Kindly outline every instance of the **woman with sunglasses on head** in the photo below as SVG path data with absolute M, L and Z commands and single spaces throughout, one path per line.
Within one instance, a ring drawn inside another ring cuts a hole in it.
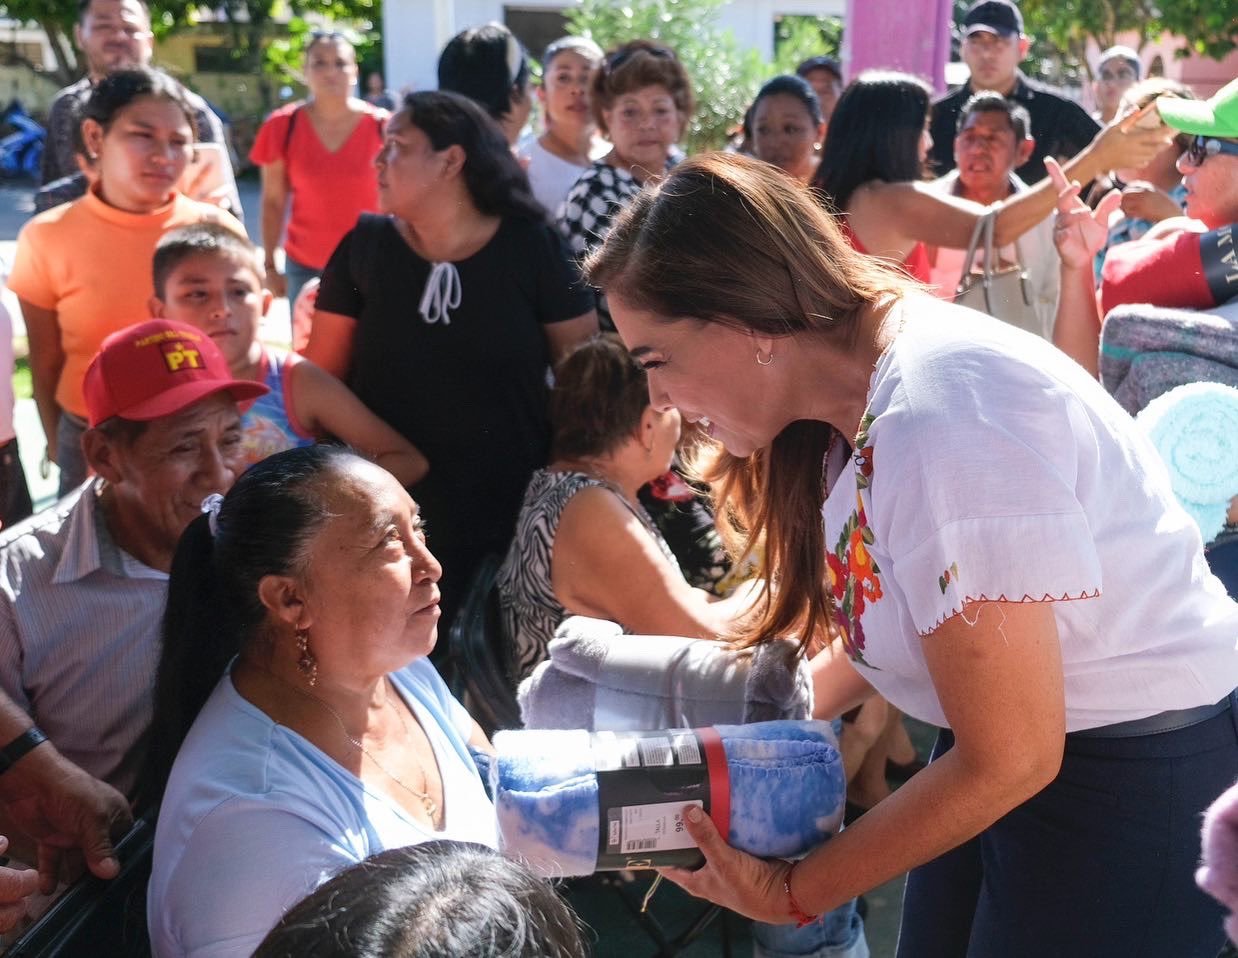
M 355 96 L 358 72 L 354 47 L 343 34 L 336 32 L 312 32 L 303 53 L 305 82 L 310 96 L 304 101 L 290 104 L 273 112 L 258 131 L 249 159 L 260 167 L 262 188 L 261 227 L 268 286 L 275 295 L 286 295 L 292 304 L 304 284 L 319 276 L 336 244 L 361 213 L 378 211 L 378 195 L 371 164 L 381 145 L 387 112 Z M 285 230 L 283 270 L 276 257 Z
M 694 99 L 689 75 L 670 48 L 648 40 L 634 40 L 608 52 L 593 75 L 589 97 L 591 110 L 599 131 L 610 140 L 613 149 L 587 169 L 570 189 L 558 216 L 558 225 L 574 256 L 582 257 L 602 242 L 614 217 L 635 197 L 645 183 L 658 181 L 678 159 L 675 148 L 692 113 Z M 599 297 L 598 310 L 602 328 L 613 329 L 603 298 Z
M 461 94 L 481 105 L 500 127 L 509 146 L 516 143 L 528 119 L 532 104 L 530 85 L 531 73 L 529 58 L 522 44 L 506 26 L 494 22 L 463 31 L 449 41 L 440 55 L 437 71 L 439 90 Z
M 589 87 L 593 72 L 602 60 L 602 51 L 591 39 L 569 36 L 558 39 L 548 46 L 543 56 L 542 80 L 537 92 L 542 108 L 544 130 L 540 135 L 521 141 L 516 154 L 525 163 L 534 197 L 555 217 L 567 193 L 590 164 L 609 150 L 608 144 L 597 135 L 597 128 L 589 105 Z
M 581 259 L 602 242 L 614 220 L 646 184 L 659 181 L 682 156 L 676 146 L 693 111 L 694 99 L 689 76 L 672 49 L 648 40 L 635 40 L 609 51 L 594 73 L 590 90 L 590 106 L 599 130 L 613 144 L 610 152 L 587 168 L 569 192 L 558 214 L 558 226 L 574 256 Z M 691 586 L 724 593 L 731 567 L 715 531 L 710 513 L 676 468 L 641 488 L 640 498 L 670 546 Z M 613 330 L 603 294 L 597 293 L 599 324 L 605 330 Z

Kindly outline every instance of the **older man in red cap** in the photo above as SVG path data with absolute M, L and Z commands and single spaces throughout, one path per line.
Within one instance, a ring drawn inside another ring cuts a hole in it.
M 158 320 L 136 325 L 109 337 L 87 371 L 84 386 L 90 427 L 83 436 L 83 452 L 96 477 L 49 509 L 3 533 L 0 544 L 0 816 L 16 848 L 20 835 L 39 841 L 38 860 L 44 889 L 54 884 L 56 849 L 81 847 L 93 872 L 111 878 L 117 868 L 108 833 L 128 821 L 126 794 L 133 790 L 141 763 L 141 746 L 149 721 L 167 579 L 179 537 L 209 494 L 226 492 L 242 468 L 239 405 L 266 393 L 266 386 L 232 379 L 227 363 L 209 337 L 189 326 Z

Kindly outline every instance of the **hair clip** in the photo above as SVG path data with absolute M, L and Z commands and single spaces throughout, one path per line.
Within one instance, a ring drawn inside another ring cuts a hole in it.
M 203 499 L 201 506 L 201 511 L 208 515 L 208 527 L 213 538 L 218 535 L 218 518 L 224 498 L 222 494 L 218 493 L 212 493 Z

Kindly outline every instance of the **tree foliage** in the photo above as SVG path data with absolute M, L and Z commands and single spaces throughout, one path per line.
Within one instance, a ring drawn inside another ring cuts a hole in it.
M 0 5 L 0 10 L 5 16 L 24 22 L 37 24 L 47 35 L 56 63 L 56 79 L 63 85 L 80 75 L 72 42 L 72 28 L 77 16 L 77 0 L 8 0 Z M 42 64 L 25 63 L 33 69 Z
M 718 26 L 718 10 L 726 0 L 584 0 L 566 13 L 569 32 L 592 38 L 605 50 L 636 38 L 659 40 L 674 50 L 692 80 L 697 106 L 686 133 L 684 146 L 691 152 L 721 147 L 727 140 L 727 131 L 741 120 L 768 68 L 755 50 L 743 51 L 730 31 Z
M 777 18 L 775 29 L 775 57 L 773 67 L 773 74 L 794 73 L 798 64 L 811 57 L 825 55 L 840 57 L 843 29 L 843 20 L 837 17 L 805 15 L 785 15 Z
M 1177 54 L 1183 57 L 1193 52 L 1219 59 L 1238 46 L 1238 0 L 1043 0 L 1022 0 L 1020 7 L 1024 16 L 1026 32 L 1048 43 L 1065 57 L 1080 65 L 1091 76 L 1091 70 L 1085 54 L 1090 39 L 1102 49 L 1117 43 L 1121 35 L 1133 32 L 1137 38 L 1134 46 L 1141 47 L 1167 33 L 1183 37 L 1188 42 Z
M 1193 52 L 1219 60 L 1238 47 L 1238 0 L 1164 0 L 1159 15 L 1159 23 L 1164 30 L 1185 38 L 1188 46 L 1179 52 L 1180 57 Z
M 200 9 L 207 7 L 222 14 L 231 40 L 231 54 L 243 70 L 260 75 L 283 76 L 290 68 L 292 46 L 311 28 L 303 18 L 307 14 L 316 14 L 328 20 L 357 24 L 358 58 L 364 59 L 370 48 L 378 43 L 378 31 L 371 28 L 381 22 L 381 0 L 210 0 L 209 4 L 197 0 L 148 0 L 154 32 L 158 38 L 198 22 Z M 24 22 L 36 23 L 47 35 L 57 63 L 56 79 L 65 85 L 84 72 L 72 45 L 72 30 L 77 18 L 77 0 L 0 0 L 0 14 Z M 293 15 L 285 36 L 274 42 L 269 42 L 276 13 L 283 8 Z

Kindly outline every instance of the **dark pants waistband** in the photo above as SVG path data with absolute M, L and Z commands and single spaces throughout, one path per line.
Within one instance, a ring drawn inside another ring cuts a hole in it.
M 1166 711 L 1143 718 L 1101 727 L 1069 733 L 1068 738 L 1132 738 L 1175 731 L 1197 725 L 1228 711 L 1233 707 L 1235 693 L 1231 693 L 1217 703 L 1187 709 Z

